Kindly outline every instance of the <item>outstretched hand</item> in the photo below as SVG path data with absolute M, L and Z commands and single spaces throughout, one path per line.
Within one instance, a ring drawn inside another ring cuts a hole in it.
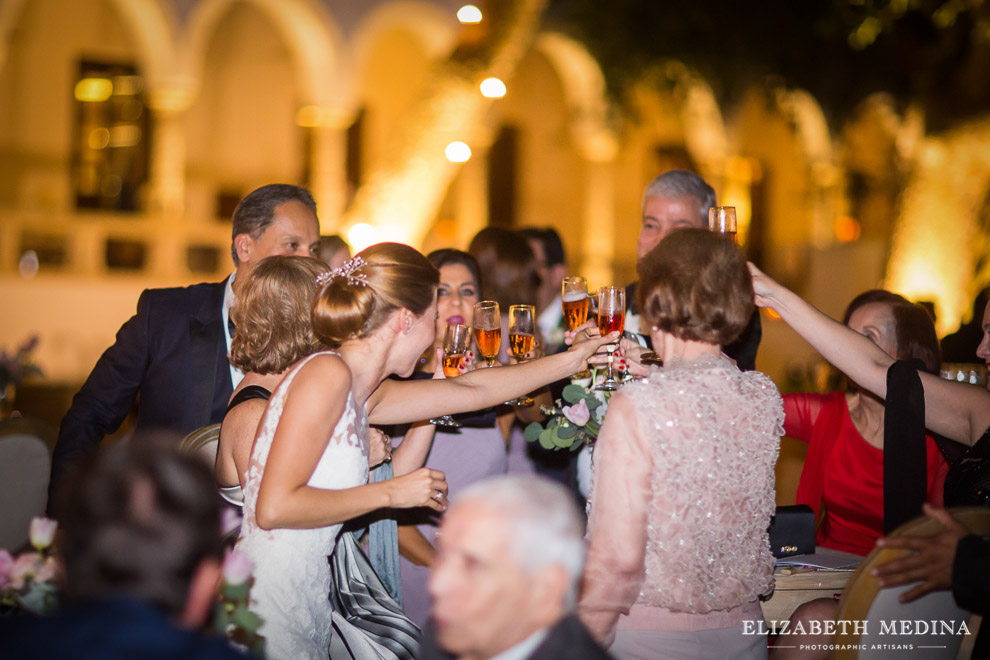
M 875 567 L 871 572 L 882 588 L 893 587 L 918 581 L 922 582 L 899 597 L 902 603 L 910 602 L 933 591 L 948 590 L 952 588 L 952 569 L 959 541 L 971 533 L 944 509 L 934 507 L 926 503 L 923 507 L 923 512 L 941 524 L 942 530 L 930 537 L 909 536 L 887 537 L 878 540 L 877 544 L 880 548 L 911 550 L 912 554 Z
M 782 287 L 771 278 L 764 273 L 751 262 L 748 262 L 747 265 L 752 277 L 755 300 L 755 304 L 760 307 L 772 307 L 775 292 Z

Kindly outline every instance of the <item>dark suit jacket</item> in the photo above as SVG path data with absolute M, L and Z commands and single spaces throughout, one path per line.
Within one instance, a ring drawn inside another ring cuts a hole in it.
M 210 658 L 224 660 L 237 660 L 245 657 L 229 646 L 223 639 L 209 637 L 173 626 L 162 613 L 144 602 L 123 598 L 91 601 L 67 608 L 48 618 L 17 616 L 0 619 L 0 657 L 12 660 L 42 658 L 56 660 L 62 658 L 76 660 L 129 660 L 139 658 L 150 660 L 178 659 L 203 660 Z
M 740 369 L 744 371 L 750 371 L 755 370 L 755 361 L 762 335 L 762 327 L 760 318 L 759 309 L 755 309 L 746 327 L 738 339 L 730 344 L 723 347 L 723 352 L 735 361 Z M 626 287 L 626 306 L 630 314 L 640 314 L 636 301 L 636 291 L 638 282 L 634 282 Z M 647 344 L 650 344 L 650 336 L 646 335 Z
M 605 651 L 590 635 L 575 615 L 567 615 L 551 628 L 547 636 L 534 652 L 528 656 L 527 660 L 609 660 L 610 656 Z M 428 627 L 425 633 L 420 660 L 449 660 L 455 657 L 444 652 L 437 647 L 432 628 Z
M 52 480 L 53 488 L 66 469 L 100 444 L 104 436 L 117 430 L 139 397 L 137 429 L 164 428 L 184 435 L 202 426 L 222 421 L 232 387 L 221 315 L 225 282 L 199 284 L 184 288 L 144 290 L 138 302 L 137 313 L 120 328 L 114 344 L 104 352 L 64 416 L 53 455 Z

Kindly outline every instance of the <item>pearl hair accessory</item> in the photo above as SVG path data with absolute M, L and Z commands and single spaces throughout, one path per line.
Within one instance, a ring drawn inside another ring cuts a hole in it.
M 355 256 L 333 271 L 326 271 L 317 275 L 316 280 L 317 285 L 321 287 L 340 277 L 346 278 L 347 284 L 356 285 L 368 286 L 366 274 L 355 272 L 360 268 L 366 264 L 360 256 Z

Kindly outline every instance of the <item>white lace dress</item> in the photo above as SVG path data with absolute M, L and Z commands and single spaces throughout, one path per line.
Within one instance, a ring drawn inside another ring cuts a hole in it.
M 254 581 L 251 591 L 251 609 L 264 620 L 259 632 L 266 640 L 266 656 L 272 658 L 328 658 L 331 633 L 331 606 L 328 598 L 331 587 L 329 557 L 341 528 L 340 524 L 314 529 L 260 529 L 256 521 L 256 507 L 259 488 L 275 432 L 281 416 L 287 391 L 299 369 L 315 356 L 311 356 L 300 363 L 287 375 L 271 397 L 267 413 L 253 448 L 244 491 L 244 519 L 237 547 L 255 562 Z M 362 485 L 368 482 L 368 424 L 363 405 L 349 392 L 343 413 L 308 483 L 312 487 L 326 489 L 344 489 Z

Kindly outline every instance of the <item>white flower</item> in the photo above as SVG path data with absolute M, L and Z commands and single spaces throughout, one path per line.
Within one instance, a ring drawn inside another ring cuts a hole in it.
M 31 545 L 39 551 L 39 552 L 51 545 L 58 525 L 57 521 L 44 517 L 34 517 L 30 524 L 29 534 Z

